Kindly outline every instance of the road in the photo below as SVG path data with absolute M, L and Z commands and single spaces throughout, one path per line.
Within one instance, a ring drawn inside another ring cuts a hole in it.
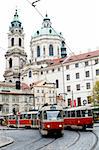
M 12 137 L 14 139 L 14 143 L 5 147 L 1 148 L 1 150 L 57 150 L 55 149 L 60 150 L 98 150 L 99 148 L 99 126 L 95 127 L 94 126 L 93 132 L 89 131 L 84 132 L 82 131 L 75 131 L 65 130 L 64 132 L 64 136 L 62 137 L 55 137 L 57 136 L 51 137 L 42 137 L 37 129 L 35 130 L 30 129 L 9 130 L 0 131 L 0 134 L 3 135 Z

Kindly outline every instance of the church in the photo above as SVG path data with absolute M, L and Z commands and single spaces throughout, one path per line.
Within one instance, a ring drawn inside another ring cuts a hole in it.
M 30 92 L 30 98 L 33 94 L 33 105 L 38 107 L 43 104 L 47 102 L 52 104 L 58 102 L 62 105 L 66 107 L 75 106 L 79 106 L 90 103 L 90 98 L 92 94 L 94 84 L 99 78 L 99 50 L 96 50 L 84 53 L 78 54 L 74 54 L 68 55 L 66 48 L 65 39 L 60 31 L 59 33 L 54 29 L 50 19 L 46 13 L 45 18 L 44 16 L 40 29 L 38 29 L 32 33 L 30 43 L 30 48 L 31 56 L 30 60 L 27 60 L 27 55 L 25 51 L 24 42 L 24 29 L 19 19 L 18 11 L 16 9 L 15 12 L 14 17 L 11 23 L 9 28 L 8 39 L 8 50 L 6 51 L 5 58 L 6 63 L 4 75 L 4 84 L 14 84 L 17 90 L 20 91 L 23 84 L 27 88 L 23 88 L 24 90 L 28 89 L 27 96 Z M 3 103 L 2 106 L 3 108 Z

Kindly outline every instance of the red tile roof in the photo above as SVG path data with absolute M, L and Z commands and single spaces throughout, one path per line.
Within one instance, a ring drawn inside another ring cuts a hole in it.
M 21 86 L 22 90 L 27 90 L 25 89 L 29 90 L 30 88 L 26 83 L 22 83 Z
M 90 59 L 90 58 L 99 56 L 99 50 L 97 50 L 95 51 L 89 52 L 77 55 L 74 55 L 66 58 L 63 63 L 67 63 L 77 61 L 86 59 Z
M 56 65 L 57 65 L 64 61 L 65 58 L 58 58 L 56 59 L 49 60 L 47 61 L 49 65 L 49 66 Z

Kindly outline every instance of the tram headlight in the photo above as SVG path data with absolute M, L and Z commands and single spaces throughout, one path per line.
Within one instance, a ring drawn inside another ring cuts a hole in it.
M 59 126 L 60 127 L 62 127 L 61 123 Z
M 50 125 L 47 125 L 47 128 L 50 128 Z

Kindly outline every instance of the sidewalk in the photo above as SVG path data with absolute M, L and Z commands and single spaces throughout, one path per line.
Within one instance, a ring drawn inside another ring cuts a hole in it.
M 8 145 L 14 142 L 14 140 L 12 138 L 3 136 L 0 136 L 0 148 Z
M 12 138 L 1 135 L 0 136 L 0 148 L 8 145 L 14 142 L 14 140 Z M 8 130 L 9 128 L 5 126 L 1 126 L 0 124 L 0 130 Z

